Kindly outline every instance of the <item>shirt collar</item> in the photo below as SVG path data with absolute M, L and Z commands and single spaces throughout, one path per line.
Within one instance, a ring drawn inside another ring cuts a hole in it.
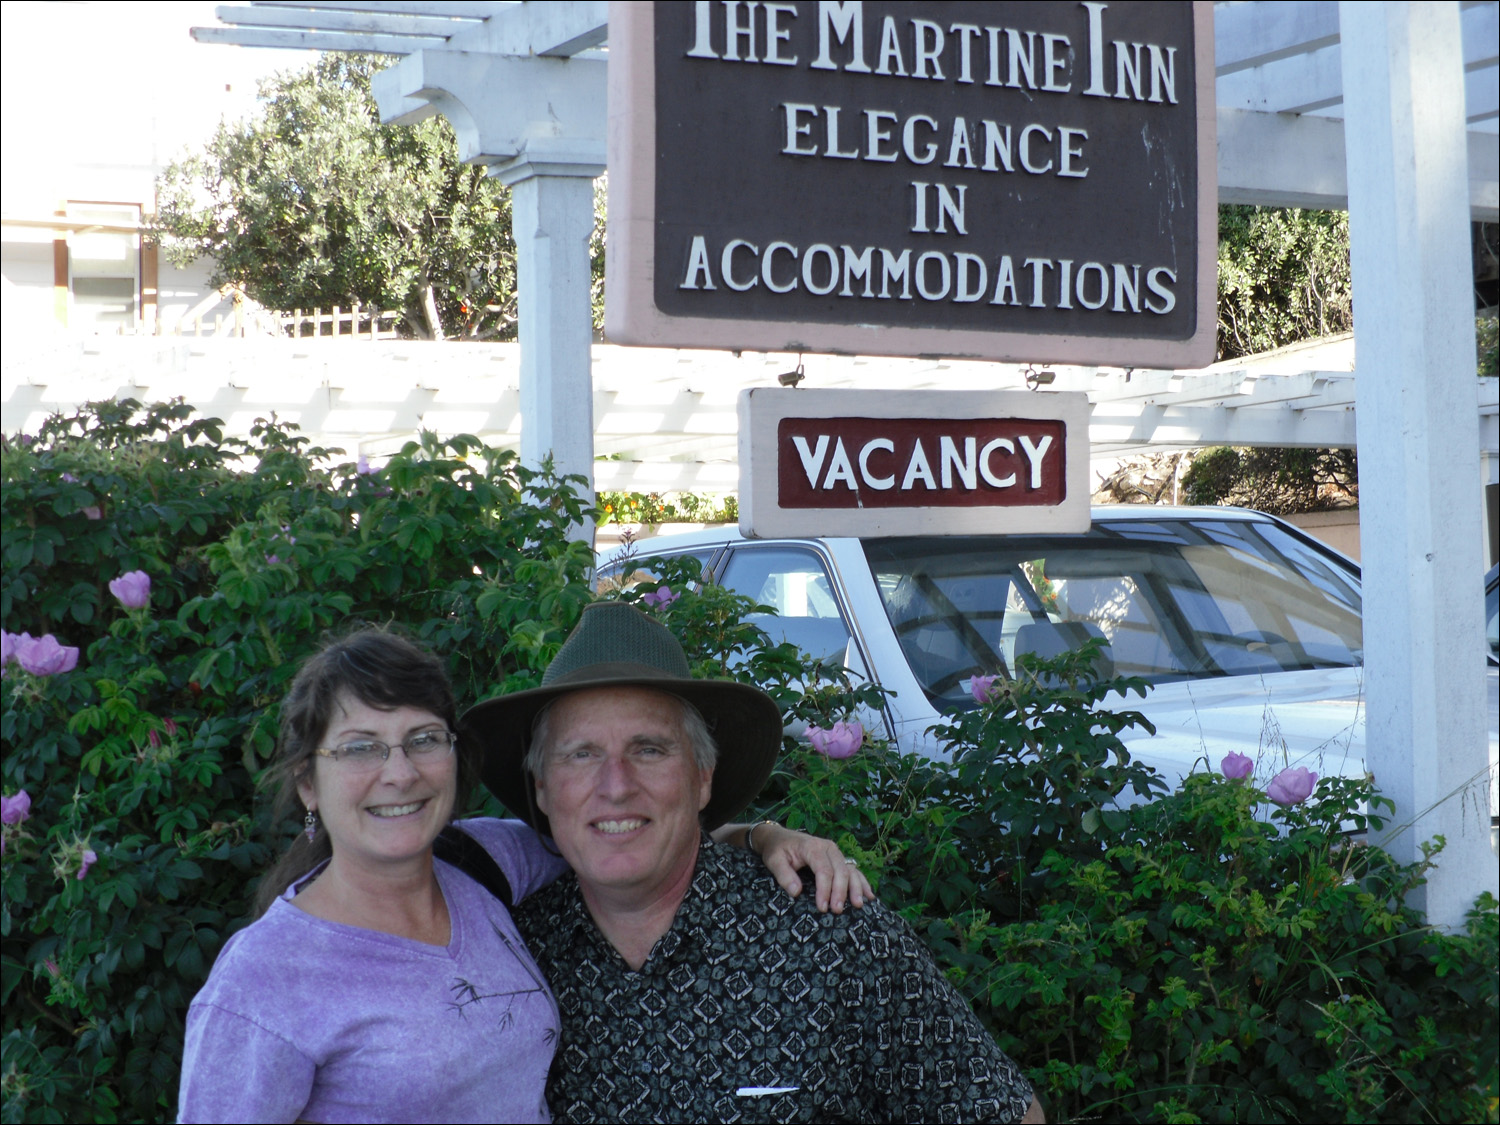
M 597 935 L 598 931 L 584 901 L 576 874 L 570 870 L 560 881 L 563 893 L 555 916 L 547 921 L 555 928 L 544 940 L 558 948 L 566 948 L 574 943 L 581 937 L 591 932 Z
M 654 965 L 671 963 L 682 955 L 701 948 L 715 926 L 713 914 L 722 903 L 722 892 L 730 885 L 733 866 L 732 848 L 715 843 L 707 834 L 702 834 L 693 877 L 669 929 L 656 943 L 642 971 L 650 971 Z M 582 940 L 620 959 L 619 954 L 602 934 L 587 907 L 575 874 L 566 877 L 571 883 L 556 917 L 557 929 L 552 939 L 562 948 Z

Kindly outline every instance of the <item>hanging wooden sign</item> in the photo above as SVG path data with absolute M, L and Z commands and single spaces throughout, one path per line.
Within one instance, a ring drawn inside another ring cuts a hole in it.
M 610 17 L 610 164 L 606 336 L 614 342 L 654 345 L 948 356 L 1166 367 L 1202 366 L 1212 360 L 1216 319 L 1216 210 L 1211 3 L 1017 3 L 701 2 L 613 4 Z

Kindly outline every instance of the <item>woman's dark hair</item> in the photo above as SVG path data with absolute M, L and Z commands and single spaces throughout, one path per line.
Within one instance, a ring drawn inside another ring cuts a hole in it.
M 296 676 L 281 707 L 277 757 L 264 781 L 277 786 L 272 818 L 279 824 L 302 808 L 297 784 L 313 769 L 316 753 L 334 718 L 339 699 L 346 695 L 377 709 L 388 710 L 408 706 L 427 711 L 443 719 L 451 731 L 456 729 L 456 704 L 443 664 L 435 655 L 397 634 L 379 628 L 366 628 L 330 643 L 304 663 Z M 320 823 L 311 842 L 300 832 L 287 852 L 263 877 L 255 897 L 253 916 L 259 918 L 290 885 L 331 856 L 331 842 Z M 457 814 L 464 809 L 476 775 L 460 741 L 458 780 L 454 809 Z

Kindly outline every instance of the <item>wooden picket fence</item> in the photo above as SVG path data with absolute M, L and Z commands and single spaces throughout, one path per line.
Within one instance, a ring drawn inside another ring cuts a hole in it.
M 362 306 L 356 299 L 349 305 L 276 312 L 258 307 L 237 292 L 220 290 L 174 323 L 160 325 L 157 332 L 162 335 L 198 337 L 289 336 L 295 338 L 330 338 L 370 340 L 391 340 L 400 338 L 398 324 L 403 318 L 399 311 Z M 226 297 L 233 300 L 233 311 L 208 311 L 211 306 L 222 302 Z
M 279 315 L 279 322 L 286 334 L 296 338 L 330 336 L 374 340 L 400 338 L 396 325 L 403 318 L 399 311 L 363 307 L 355 300 L 347 310 L 335 305 L 326 313 L 318 307 L 308 311 L 298 309 Z

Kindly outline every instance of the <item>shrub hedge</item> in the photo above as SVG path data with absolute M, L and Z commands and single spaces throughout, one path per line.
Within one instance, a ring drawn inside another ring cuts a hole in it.
M 357 623 L 393 623 L 445 654 L 461 703 L 537 679 L 589 598 L 590 552 L 565 534 L 584 514 L 572 483 L 518 466 L 513 456 L 464 437 L 413 443 L 376 472 L 309 447 L 291 426 L 264 421 L 246 442 L 224 436 L 217 421 L 193 419 L 181 403 L 144 407 L 128 402 L 97 404 L 4 444 L 0 537 L 0 614 L 7 634 L 52 635 L 80 653 L 73 671 L 37 676 L 7 662 L 0 725 L 5 795 L 29 795 L 29 818 L 5 824 L 0 995 L 4 1008 L 0 1117 L 5 1121 L 163 1119 L 174 1113 L 184 1013 L 221 943 L 242 923 L 254 882 L 290 828 L 269 822 L 254 785 L 272 752 L 279 699 L 301 660 L 329 633 Z M 132 570 L 150 576 L 149 605 L 127 610 L 110 591 L 109 582 Z
M 1352 842 L 1340 829 L 1350 823 L 1378 828 L 1388 803 L 1366 782 L 1325 778 L 1312 801 L 1280 807 L 1249 780 L 1195 773 L 1177 791 L 1121 810 L 1107 804 L 1128 789 L 1163 788 L 1116 740 L 1121 714 L 1096 709 L 1108 686 L 1086 683 L 1087 653 L 1035 664 L 1003 693 L 941 728 L 953 763 L 917 761 L 877 746 L 839 763 L 805 752 L 787 755 L 779 781 L 783 794 L 765 812 L 830 833 L 879 877 L 882 897 L 900 904 L 1008 1053 L 1025 1062 L 1054 1120 L 1207 1121 L 1496 1121 L 1500 1058 L 1500 912 L 1488 892 L 1472 909 L 1465 934 L 1430 930 L 1403 897 L 1439 859 L 1440 841 L 1425 848 L 1425 862 L 1404 867 L 1381 849 Z
M 331 632 L 364 622 L 393 623 L 445 655 L 462 705 L 536 681 L 589 598 L 590 553 L 565 535 L 585 514 L 571 483 L 469 439 L 422 437 L 375 471 L 315 448 L 273 418 L 240 442 L 182 405 L 97 404 L 2 445 L 0 616 L 7 634 L 58 638 L 57 660 L 6 663 L 3 691 L 4 862 L 0 911 L 0 1121 L 171 1119 L 186 1008 L 224 939 L 242 922 L 257 875 L 296 826 L 272 823 L 255 786 L 271 749 L 279 697 L 299 662 Z M 942 728 L 951 763 L 902 756 L 872 738 L 845 760 L 826 758 L 792 735 L 760 811 L 838 837 L 921 933 L 1005 1047 L 1028 1067 L 1057 1119 L 1496 1120 L 1497 904 L 1479 902 L 1466 935 L 1433 933 L 1401 900 L 1427 866 L 1401 867 L 1378 849 L 1348 845 L 1338 825 L 1380 800 L 1363 785 L 1324 781 L 1314 803 L 1278 808 L 1247 782 L 1197 775 L 1175 794 L 1127 756 L 1116 735 L 1132 719 L 1098 707 L 1110 687 L 1085 680 L 1087 657 L 1038 666 Z M 699 673 L 758 681 L 780 701 L 793 730 L 830 728 L 879 694 L 767 638 L 744 618 L 763 609 L 725 589 L 698 586 L 690 563 L 660 564 L 621 596 L 660 616 L 683 640 Z M 1120 811 L 1110 801 L 1125 790 L 1156 798 Z M 137 606 L 140 580 L 110 585 L 135 570 L 150 578 L 149 600 Z

